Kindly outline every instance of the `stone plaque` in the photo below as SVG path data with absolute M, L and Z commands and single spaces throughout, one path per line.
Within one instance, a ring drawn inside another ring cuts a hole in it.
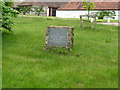
M 46 39 L 46 43 L 44 47 L 46 49 L 54 47 L 59 47 L 72 48 L 73 44 L 73 36 L 74 36 L 73 32 L 74 28 L 73 27 L 61 26 L 51 26 L 47 27 Z

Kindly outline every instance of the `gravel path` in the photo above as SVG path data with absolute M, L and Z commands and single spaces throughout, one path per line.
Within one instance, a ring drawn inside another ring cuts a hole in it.
M 96 24 L 100 24 L 111 25 L 116 26 L 120 26 L 120 22 L 118 23 L 98 23 Z

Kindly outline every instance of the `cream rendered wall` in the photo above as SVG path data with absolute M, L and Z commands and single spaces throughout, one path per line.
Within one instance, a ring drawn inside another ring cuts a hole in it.
M 47 16 L 49 16 L 49 7 L 47 7 Z
M 57 10 L 56 13 L 56 17 L 65 18 L 79 18 L 80 15 L 86 15 L 88 13 L 87 10 Z M 120 14 L 117 13 L 120 12 L 120 10 L 115 10 L 116 15 L 115 18 L 117 21 L 119 16 L 120 18 Z M 90 13 L 94 12 L 98 12 L 100 10 L 93 10 L 95 11 L 90 11 Z

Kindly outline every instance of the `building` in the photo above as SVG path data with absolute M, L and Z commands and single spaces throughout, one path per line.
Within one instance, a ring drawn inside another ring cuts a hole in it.
M 25 2 L 25 1 L 21 3 L 17 6 L 25 6 L 38 7 L 43 7 L 45 17 L 46 16 L 56 16 L 56 10 L 63 5 L 67 3 L 68 2 Z M 35 13 L 36 12 L 31 12 L 28 14 L 34 15 Z
M 86 15 L 88 13 L 87 10 L 86 11 L 83 7 L 83 3 L 82 2 L 78 2 L 72 1 L 73 2 L 69 2 L 66 4 L 57 9 L 56 14 L 57 17 L 64 18 L 79 18 L 80 15 Z M 96 6 L 93 11 L 89 11 L 91 12 L 89 13 L 96 12 L 103 10 L 111 10 L 109 11 L 114 10 L 116 14 L 115 18 L 117 21 L 120 17 L 120 3 L 118 2 L 94 2 L 95 6 Z
M 37 7 L 42 6 L 44 10 L 44 15 L 47 16 L 54 16 L 62 18 L 79 18 L 80 15 L 86 15 L 88 13 L 87 10 L 86 11 L 83 7 L 83 3 L 78 0 L 74 0 L 70 2 L 28 2 L 25 0 L 25 1 L 19 4 L 19 6 L 28 6 Z M 101 0 L 99 3 L 99 0 L 87 0 L 90 1 L 94 2 L 95 6 L 96 6 L 93 11 L 90 11 L 90 13 L 94 12 L 98 12 L 102 10 L 114 10 L 116 14 L 115 18 L 117 21 L 120 17 L 120 2 L 117 0 L 112 1 L 114 0 L 107 1 L 109 0 L 104 1 L 106 0 Z M 34 15 L 35 13 L 36 12 L 31 12 L 28 14 Z

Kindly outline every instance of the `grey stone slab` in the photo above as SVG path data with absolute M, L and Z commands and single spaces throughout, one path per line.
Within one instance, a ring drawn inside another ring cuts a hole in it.
M 45 49 L 46 49 L 54 47 L 58 47 L 71 48 L 73 47 L 73 41 L 74 37 L 73 39 L 74 34 L 74 32 L 73 34 L 74 28 L 73 27 L 61 26 L 50 26 L 47 28 L 46 37 L 46 42 L 44 48 Z
M 49 31 L 48 37 L 49 35 L 48 44 L 48 45 L 53 46 L 60 46 L 65 47 L 66 46 L 68 42 L 67 35 L 68 29 L 66 28 L 50 28 Z

